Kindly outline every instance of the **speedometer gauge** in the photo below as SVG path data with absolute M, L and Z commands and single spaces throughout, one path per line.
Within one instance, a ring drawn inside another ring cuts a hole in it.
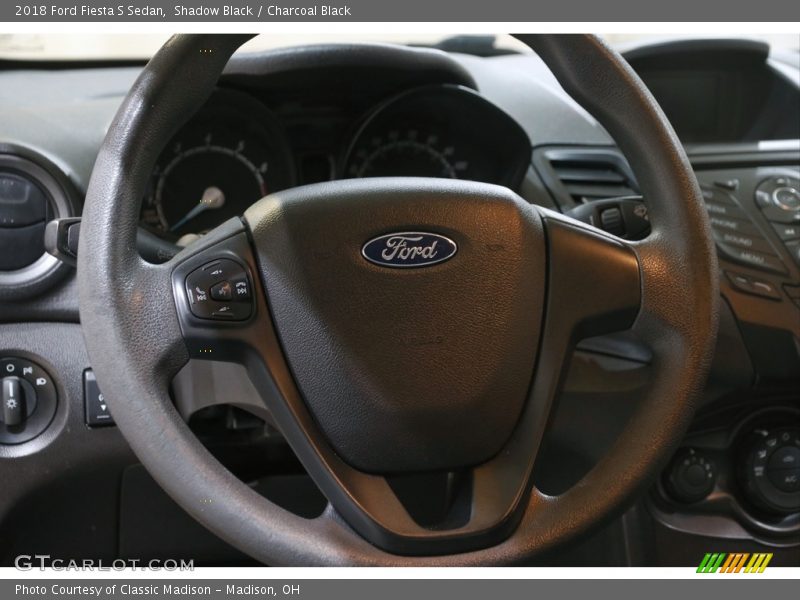
M 231 217 L 240 215 L 253 203 L 269 193 L 292 186 L 294 182 L 292 159 L 286 141 L 272 114 L 262 105 L 250 97 L 237 93 L 218 91 L 201 111 L 176 134 L 162 153 L 153 172 L 149 192 L 143 204 L 141 219 L 145 226 L 167 239 L 176 240 L 187 234 L 201 234 Z

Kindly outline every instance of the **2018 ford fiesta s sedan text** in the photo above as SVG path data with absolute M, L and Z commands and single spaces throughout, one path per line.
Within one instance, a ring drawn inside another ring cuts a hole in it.
M 772 565 L 800 565 L 800 58 L 796 39 L 661 39 L 552 35 L 425 37 L 367 42 L 250 39 L 239 35 L 180 35 L 154 43 L 153 36 L 58 36 L 0 35 L 0 564 L 8 567 L 33 554 L 59 559 L 191 560 L 200 565 L 458 565 L 692 566 L 707 552 L 772 552 Z

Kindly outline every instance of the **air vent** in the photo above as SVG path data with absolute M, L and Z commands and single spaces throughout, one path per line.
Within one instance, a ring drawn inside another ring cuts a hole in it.
M 75 204 L 71 185 L 63 174 L 45 158 L 29 150 L 5 144 L 0 144 L 0 300 L 16 300 L 37 294 L 56 281 L 57 276 L 65 272 L 64 265 L 44 251 L 44 232 L 46 224 L 51 219 L 71 215 Z
M 558 205 L 565 210 L 600 199 L 639 195 L 639 190 L 631 170 L 623 156 L 617 150 L 605 148 L 539 148 L 534 153 L 534 166 Z

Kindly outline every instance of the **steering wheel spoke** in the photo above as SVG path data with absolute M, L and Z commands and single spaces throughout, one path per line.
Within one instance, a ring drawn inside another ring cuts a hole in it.
M 529 402 L 537 413 L 535 421 L 540 423 L 546 420 L 560 388 L 573 349 L 579 340 L 632 328 L 641 307 L 641 277 L 639 260 L 633 248 L 624 241 L 546 209 L 538 209 L 542 212 L 548 242 L 548 289 L 538 366 Z
M 546 318 L 551 336 L 571 343 L 580 339 L 626 330 L 632 326 L 640 309 L 641 297 L 641 269 L 635 248 L 625 241 L 546 209 L 540 209 L 543 215 L 548 241 L 548 306 Z

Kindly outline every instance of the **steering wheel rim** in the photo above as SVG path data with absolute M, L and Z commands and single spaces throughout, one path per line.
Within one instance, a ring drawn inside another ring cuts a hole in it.
M 135 233 L 143 190 L 158 154 L 175 129 L 204 103 L 231 54 L 250 36 L 190 35 L 172 37 L 146 66 L 117 113 L 98 156 L 87 195 L 79 249 L 78 270 L 81 316 L 89 357 L 116 421 L 136 454 L 157 481 L 185 510 L 222 538 L 257 559 L 269 564 L 388 565 L 418 566 L 516 564 L 548 551 L 614 515 L 656 473 L 687 427 L 708 370 L 716 332 L 718 292 L 716 258 L 697 183 L 674 132 L 647 89 L 619 55 L 594 36 L 518 35 L 544 59 L 564 88 L 606 127 L 629 160 L 648 202 L 653 231 L 644 242 L 624 244 L 586 232 L 558 215 L 540 211 L 535 218 L 546 224 L 552 256 L 559 242 L 562 262 L 577 247 L 610 249 L 618 246 L 635 257 L 639 303 L 633 327 L 653 348 L 653 381 L 639 409 L 608 454 L 577 485 L 557 498 L 542 495 L 528 480 L 513 517 L 504 516 L 496 535 L 475 546 L 435 548 L 435 556 L 414 556 L 416 549 L 393 554 L 366 542 L 357 513 L 330 507 L 318 519 L 306 520 L 277 507 L 235 478 L 199 443 L 173 407 L 167 390 L 171 378 L 190 357 L 179 292 L 175 294 L 174 272 L 219 242 L 243 231 L 242 225 L 229 222 L 164 265 L 152 265 L 141 260 L 135 250 Z M 494 197 L 502 193 L 484 186 L 455 187 L 454 195 L 475 191 Z M 561 376 L 543 381 L 548 398 L 556 395 Z M 571 340 L 563 339 L 555 353 L 560 361 L 568 353 Z M 248 210 L 250 234 L 258 229 L 260 215 Z M 549 294 L 563 294 L 556 280 L 548 281 Z M 262 276 L 263 254 L 251 269 Z M 535 420 L 543 431 L 547 412 Z M 428 191 L 447 192 L 431 183 Z M 255 277 L 256 293 L 264 282 Z M 562 330 L 549 337 L 560 341 Z M 537 379 L 546 365 L 537 365 Z M 554 322 L 549 314 L 542 327 Z

